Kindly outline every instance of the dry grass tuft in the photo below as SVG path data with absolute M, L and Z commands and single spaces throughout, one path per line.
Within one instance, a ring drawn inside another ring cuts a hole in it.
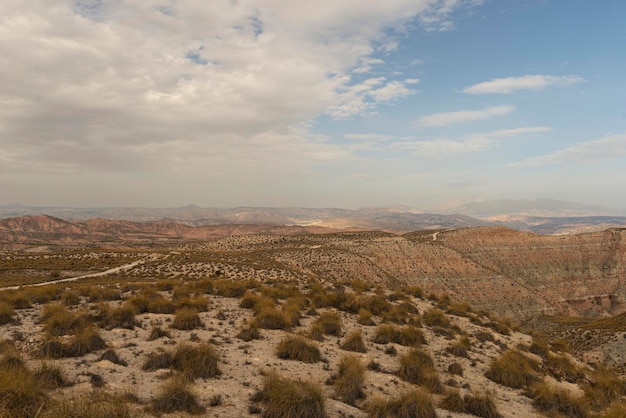
M 531 386 L 529 393 L 535 407 L 539 410 L 550 415 L 555 415 L 562 414 L 568 417 L 575 418 L 585 418 L 589 416 L 588 407 L 583 397 L 574 397 L 564 390 L 555 389 L 545 382 L 538 382 Z
M 170 332 L 161 328 L 157 326 L 153 327 L 147 340 L 148 341 L 153 341 L 160 338 L 165 337 L 171 338 L 171 336 Z
M 351 331 L 340 346 L 341 349 L 348 351 L 366 353 L 367 349 L 364 340 L 363 340 L 361 331 L 359 329 Z
M 278 375 L 276 372 L 272 371 L 265 376 L 263 387 L 259 394 L 255 397 L 266 404 L 266 408 L 263 414 L 263 418 L 325 418 L 325 398 L 321 389 L 318 385 L 311 382 L 287 379 Z
M 0 301 L 0 325 L 4 325 L 10 323 L 14 321 L 15 312 L 12 306 L 6 302 L 2 301 Z
M 341 318 L 338 313 L 332 312 L 322 312 L 313 324 L 320 326 L 324 335 L 332 335 L 337 336 L 341 333 L 342 327 L 342 323 Z
M 386 418 L 390 417 L 397 418 L 436 418 L 437 416 L 431 396 L 423 391 L 416 389 L 402 394 L 398 397 L 389 399 L 378 398 L 370 402 L 367 408 L 368 418 Z
M 493 360 L 488 370 L 485 374 L 486 377 L 495 382 L 505 386 L 518 389 L 525 387 L 538 380 L 536 372 L 538 369 L 538 364 L 534 361 L 528 358 L 519 352 L 510 350 L 505 352 L 499 357 Z
M 203 325 L 201 320 L 196 309 L 192 308 L 181 308 L 176 311 L 175 317 L 170 327 L 181 330 L 190 330 L 202 327 Z
M 314 363 L 321 360 L 321 356 L 319 348 L 302 336 L 294 335 L 288 335 L 280 341 L 276 349 L 276 354 L 279 358 L 300 361 L 307 363 Z
M 416 347 L 400 358 L 400 367 L 397 374 L 400 378 L 411 383 L 424 386 L 432 393 L 443 393 L 443 386 L 439 380 L 437 372 L 434 366 L 434 361 L 430 355 L 417 348 Z
M 195 378 L 210 378 L 218 376 L 222 374 L 218 366 L 219 357 L 213 346 L 208 343 L 203 343 L 195 345 L 185 343 L 178 346 L 172 357 L 172 367 L 186 375 Z
M 413 326 L 407 326 L 400 328 L 393 325 L 385 324 L 376 327 L 376 331 L 372 341 L 375 343 L 381 344 L 394 343 L 405 346 L 416 346 L 427 343 L 421 330 Z
M 163 413 L 167 414 L 177 412 L 186 412 L 190 414 L 197 415 L 204 413 L 205 409 L 199 403 L 194 393 L 190 390 L 188 381 L 179 376 L 174 376 L 173 378 L 165 382 L 161 389 L 160 395 L 152 401 L 152 409 L 155 413 L 159 414 Z
M 21 357 L 13 353 L 6 353 L 0 360 L 0 416 L 13 417 L 33 417 L 47 398 L 44 388 L 44 384 L 35 378 L 31 372 L 27 369 L 24 362 Z
M 259 339 L 261 338 L 261 333 L 259 328 L 255 320 L 252 320 L 245 326 L 239 332 L 236 337 L 246 342 Z
M 334 382 L 335 396 L 343 402 L 353 406 L 357 400 L 365 397 L 363 390 L 365 375 L 365 368 L 357 356 L 350 355 L 343 355 L 339 361 L 338 370 L 337 374 L 333 378 Z

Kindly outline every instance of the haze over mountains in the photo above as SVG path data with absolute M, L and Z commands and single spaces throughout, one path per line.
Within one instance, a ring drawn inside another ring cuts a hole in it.
M 626 211 L 607 207 L 586 205 L 549 199 L 528 200 L 498 200 L 469 203 L 437 213 L 427 213 L 406 208 L 367 208 L 355 210 L 332 208 L 282 208 L 262 207 L 204 208 L 193 205 L 170 208 L 107 207 L 101 208 L 88 208 L 29 206 L 16 204 L 0 206 L 0 218 L 7 218 L 31 215 L 48 215 L 65 220 L 76 221 L 99 218 L 137 222 L 166 221 L 185 224 L 189 226 L 208 226 L 238 224 L 266 224 L 309 227 L 313 226 L 335 229 L 355 228 L 405 232 L 423 229 L 455 228 L 470 226 L 502 225 L 516 229 L 536 232 L 542 234 L 566 234 L 602 230 L 607 228 L 626 226 Z

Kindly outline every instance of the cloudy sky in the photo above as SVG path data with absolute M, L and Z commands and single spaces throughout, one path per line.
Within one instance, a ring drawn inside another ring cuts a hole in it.
M 0 5 L 0 204 L 83 206 L 263 206 L 356 207 L 402 205 L 420 209 L 444 208 L 472 200 L 545 197 L 626 208 L 626 2 L 619 0 L 306 0 L 1 0 Z

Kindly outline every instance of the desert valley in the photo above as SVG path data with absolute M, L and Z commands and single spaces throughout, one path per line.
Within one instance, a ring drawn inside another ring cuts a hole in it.
M 625 413 L 626 307 L 626 228 L 612 228 L 577 234 L 544 235 L 493 224 L 460 215 L 428 215 L 430 224 L 412 232 L 388 227 L 370 231 L 363 227 L 379 218 L 362 216 L 348 226 L 328 221 L 324 226 L 265 222 L 195 222 L 176 220 L 128 221 L 108 219 L 67 220 L 46 215 L 0 218 L 0 370 L 0 416 L 151 416 L 164 414 L 227 417 L 262 415 L 266 417 L 439 417 L 621 416 Z

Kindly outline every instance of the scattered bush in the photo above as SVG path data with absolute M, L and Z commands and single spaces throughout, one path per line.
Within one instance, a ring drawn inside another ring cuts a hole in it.
M 313 324 L 320 326 L 324 335 L 332 335 L 336 336 L 341 333 L 342 325 L 340 316 L 336 313 L 332 312 L 322 312 Z
M 464 401 L 466 412 L 473 415 L 484 418 L 499 418 L 500 414 L 498 413 L 497 408 L 493 399 L 489 394 L 485 395 L 467 395 L 464 397 Z
M 261 334 L 257 324 L 255 320 L 251 321 L 244 327 L 241 330 L 237 335 L 237 339 L 238 338 L 246 342 L 247 342 L 261 338 Z
M 400 367 L 397 374 L 400 378 L 411 383 L 424 386 L 433 393 L 443 393 L 443 386 L 439 380 L 437 372 L 434 366 L 434 361 L 430 355 L 416 348 L 414 348 L 406 354 L 400 357 Z
M 13 417 L 34 417 L 39 409 L 46 399 L 43 382 L 35 379 L 31 372 L 23 365 L 19 365 L 20 362 L 9 359 L 5 355 L 0 360 L 0 416 Z M 19 360 L 22 358 L 15 357 Z
M 342 350 L 364 353 L 368 351 L 363 340 L 361 331 L 357 329 L 353 331 L 348 335 L 340 346 Z
M 276 355 L 280 358 L 301 361 L 307 363 L 314 363 L 321 360 L 321 356 L 318 346 L 308 342 L 307 339 L 301 336 L 293 335 L 288 335 L 279 342 L 276 351 Z
M 415 346 L 427 343 L 421 330 L 413 326 L 407 326 L 400 328 L 393 325 L 379 325 L 376 330 L 373 340 L 374 343 L 383 344 L 391 343 L 390 342 L 405 346 Z
M 546 382 L 540 382 L 532 385 L 529 393 L 535 407 L 541 411 L 550 414 L 562 414 L 568 417 L 575 418 L 586 418 L 589 414 L 583 398 L 579 397 L 574 397 L 564 390 L 556 389 L 552 387 Z
M 389 417 L 402 418 L 436 418 L 437 416 L 431 396 L 424 392 L 416 389 L 405 393 L 396 398 L 388 399 L 378 398 L 369 403 L 367 408 L 368 418 L 385 418 Z
M 66 350 L 66 355 L 73 357 L 80 357 L 84 355 L 101 349 L 106 347 L 106 344 L 100 335 L 98 329 L 94 327 L 89 327 L 82 330 L 74 336 Z
M 192 308 L 181 308 L 176 311 L 175 317 L 173 321 L 170 325 L 171 328 L 182 330 L 190 330 L 202 327 L 203 325 L 201 320 L 196 309 Z
M 100 356 L 99 361 L 105 360 L 115 364 L 120 365 L 125 367 L 128 365 L 126 361 L 122 360 L 114 350 L 110 349 L 108 350 L 107 350 Z
M 219 369 L 218 364 L 219 357 L 212 345 L 208 343 L 203 343 L 196 345 L 186 344 L 182 344 L 178 346 L 172 358 L 172 367 L 187 376 L 194 378 L 210 378 L 218 376 L 222 373 Z
M 107 329 L 120 328 L 133 329 L 135 325 L 135 311 L 132 305 L 123 305 L 107 312 L 101 323 Z
M 158 327 L 153 327 L 147 340 L 148 341 L 152 341 L 162 337 L 166 337 L 171 338 L 171 334 L 167 330 L 163 330 L 163 329 L 157 326 Z
M 314 383 L 287 379 L 280 376 L 275 372 L 272 371 L 265 376 L 263 387 L 259 394 L 257 394 L 255 398 L 266 403 L 266 408 L 263 414 L 264 418 L 325 418 L 325 398 L 320 387 Z
M 455 362 L 449 365 L 447 370 L 449 371 L 447 372 L 454 375 L 463 376 L 463 369 L 461 365 L 459 363 Z
M 84 314 L 76 313 L 69 311 L 64 305 L 56 304 L 50 304 L 45 306 L 42 313 L 41 320 L 44 324 L 44 332 L 49 336 L 58 336 L 71 334 L 75 334 L 89 325 L 88 315 Z
M 170 352 L 160 351 L 153 351 L 155 352 L 148 353 L 147 357 L 142 366 L 142 370 L 147 371 L 153 371 L 161 369 L 166 369 L 171 367 L 173 362 L 172 354 Z
M 0 325 L 4 325 L 13 322 L 14 318 L 15 312 L 12 306 L 7 303 L 3 301 L 0 301 Z
M 45 389 L 55 389 L 65 387 L 70 385 L 63 375 L 62 370 L 58 366 L 43 362 L 40 367 L 40 368 L 33 372 L 33 378 L 42 385 Z
M 286 329 L 288 325 L 287 321 L 283 313 L 274 306 L 263 305 L 255 316 L 256 321 L 259 327 L 266 329 Z
M 457 390 L 453 390 L 446 394 L 446 395 L 439 403 L 439 407 L 446 410 L 453 412 L 465 413 L 467 411 L 464 399 Z
M 355 404 L 356 400 L 363 398 L 365 395 L 362 389 L 364 384 L 365 369 L 358 357 L 350 355 L 346 355 L 340 358 L 337 375 L 333 377 L 334 382 L 335 396 L 343 402 L 351 405 Z
M 367 326 L 371 326 L 375 325 L 374 321 L 372 319 L 372 314 L 369 310 L 362 308 L 358 310 L 357 319 L 357 323 L 361 325 Z
M 511 388 L 522 388 L 537 381 L 536 371 L 538 370 L 538 364 L 517 351 L 510 350 L 505 352 L 499 357 L 493 360 L 488 370 L 485 374 L 486 377 L 495 382 Z
M 615 371 L 603 367 L 599 367 L 593 372 L 591 384 L 584 387 L 585 396 L 593 407 L 598 410 L 602 409 L 610 404 L 619 400 L 622 396 L 626 395 L 626 383 L 616 375 Z
M 179 376 L 176 376 L 165 382 L 161 389 L 160 395 L 152 401 L 152 407 L 153 411 L 159 414 L 163 413 L 184 412 L 195 415 L 204 413 L 205 409 L 199 403 L 195 394 L 189 389 L 189 383 Z
M 439 310 L 440 309 L 433 308 L 424 313 L 422 319 L 424 323 L 428 326 L 433 327 L 438 326 L 436 327 L 449 328 L 451 325 L 449 320 L 446 316 L 443 311 Z

